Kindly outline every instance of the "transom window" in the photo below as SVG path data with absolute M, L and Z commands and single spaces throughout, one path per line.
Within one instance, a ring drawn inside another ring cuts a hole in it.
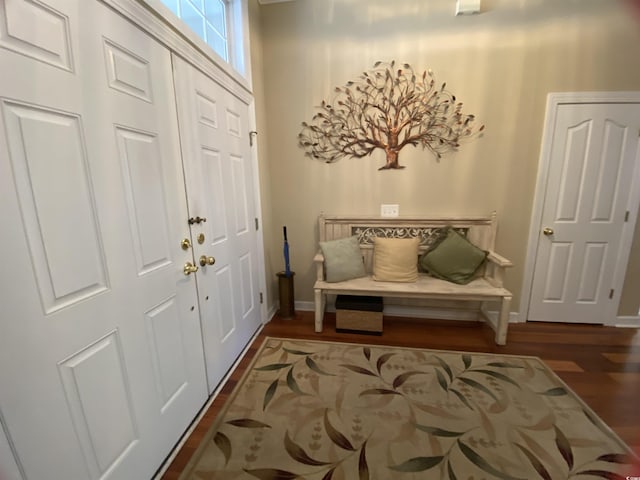
M 228 0 L 161 0 L 176 16 L 182 20 L 217 53 L 226 61 L 229 62 L 228 34 L 227 32 L 228 18 Z

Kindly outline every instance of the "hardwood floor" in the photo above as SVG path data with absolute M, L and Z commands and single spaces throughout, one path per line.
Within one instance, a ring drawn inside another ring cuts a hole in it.
M 493 342 L 493 331 L 486 325 L 475 322 L 460 322 L 384 317 L 384 333 L 380 336 L 335 332 L 335 317 L 332 313 L 325 316 L 323 334 L 313 332 L 313 312 L 298 312 L 293 320 L 276 317 L 265 326 L 197 426 L 162 477 L 163 480 L 177 479 L 214 420 L 266 336 L 391 345 L 449 350 L 492 352 L 508 354 L 539 356 L 630 446 L 640 452 L 640 330 L 577 324 L 556 324 L 538 323 L 512 324 L 509 328 L 508 345 L 500 347 Z

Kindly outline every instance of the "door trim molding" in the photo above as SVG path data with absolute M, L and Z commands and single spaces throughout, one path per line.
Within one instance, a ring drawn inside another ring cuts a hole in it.
M 264 245 L 264 226 L 262 212 L 261 180 L 258 151 L 259 139 L 251 148 L 251 160 L 254 173 L 254 185 L 251 187 L 259 194 L 255 195 L 254 202 L 255 215 L 258 220 L 258 230 L 256 234 L 258 254 L 258 261 L 259 265 L 258 269 L 260 277 L 259 282 L 259 286 L 260 292 L 263 292 L 263 302 L 260 306 L 261 314 L 261 321 L 262 325 L 266 324 L 271 318 L 267 309 L 268 300 L 267 298 L 266 267 Z M 256 105 L 255 97 L 249 107 L 249 125 L 250 131 L 257 131 Z
M 607 103 L 616 104 L 640 104 L 640 91 L 628 91 L 624 92 L 574 92 L 548 93 L 547 98 L 536 184 L 528 238 L 525 264 L 519 311 L 520 315 L 520 321 L 524 322 L 528 321 L 531 293 L 535 263 L 537 253 L 539 230 L 541 226 L 543 208 L 550 160 L 551 144 L 556 122 L 556 113 L 559 106 L 565 104 Z M 614 296 L 607 310 L 604 321 L 604 325 L 617 325 L 617 313 L 624 283 L 627 262 L 633 239 L 633 233 L 640 203 L 640 136 L 639 138 L 633 178 L 627 208 L 630 212 L 630 220 L 624 224 L 613 279 Z

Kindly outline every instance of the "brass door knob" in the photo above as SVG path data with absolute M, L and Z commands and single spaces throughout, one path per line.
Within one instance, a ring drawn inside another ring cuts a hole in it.
M 543 234 L 547 236 L 550 236 L 554 234 L 554 230 L 552 228 L 546 227 L 543 230 Z
M 199 267 L 195 265 L 190 262 L 186 262 L 188 263 L 185 263 L 183 269 L 184 275 L 189 275 L 198 271 Z
M 191 247 L 191 241 L 187 238 L 186 238 L 182 240 L 180 244 L 181 244 L 181 248 L 184 250 L 186 250 Z
M 204 266 L 209 265 L 214 265 L 215 263 L 215 258 L 211 256 L 202 255 L 199 259 L 199 261 L 200 265 L 204 267 Z

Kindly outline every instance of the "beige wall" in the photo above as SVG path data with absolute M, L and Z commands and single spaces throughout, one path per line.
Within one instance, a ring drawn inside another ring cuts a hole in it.
M 261 210 L 265 255 L 265 269 L 268 280 L 273 277 L 273 231 L 274 227 L 271 186 L 272 182 L 268 165 L 267 139 L 269 131 L 265 105 L 266 94 L 264 87 L 263 37 L 261 8 L 256 0 L 248 1 L 249 8 L 251 65 L 253 89 L 255 101 L 256 122 L 259 133 L 255 138 L 257 142 L 259 169 L 259 175 L 261 195 Z M 265 295 L 268 309 L 274 305 L 274 300 L 277 296 L 274 283 L 267 280 L 267 291 Z
M 518 310 L 547 94 L 551 92 L 640 90 L 640 64 L 636 48 L 640 43 L 640 22 L 635 22 L 623 6 L 614 0 L 483 0 L 483 14 L 466 17 L 454 17 L 455 0 L 298 0 L 252 8 L 260 17 L 260 69 L 253 69 L 257 95 L 265 106 L 259 118 L 263 189 L 263 205 L 272 209 L 265 215 L 268 280 L 272 280 L 270 302 L 276 301 L 275 272 L 282 270 L 281 225 L 288 226 L 297 301 L 313 301 L 314 270 L 311 260 L 317 248 L 316 218 L 321 211 L 333 214 L 379 214 L 380 203 L 399 203 L 401 215 L 472 215 L 499 212 L 497 251 L 513 260 L 516 266 L 507 276 L 507 287 L 515 293 L 514 310 Z M 408 62 L 417 70 L 432 69 L 438 82 L 447 82 L 448 87 L 465 105 L 465 110 L 487 126 L 485 135 L 438 161 L 427 151 L 406 147 L 399 156 L 404 170 L 377 172 L 385 160 L 382 151 L 363 159 L 343 159 L 331 166 L 304 156 L 296 141 L 301 122 L 312 118 L 315 106 L 328 97 L 331 91 L 371 67 L 376 60 Z M 640 271 L 629 273 L 620 314 L 637 315 Z M 640 246 L 636 240 L 633 257 L 637 260 Z

